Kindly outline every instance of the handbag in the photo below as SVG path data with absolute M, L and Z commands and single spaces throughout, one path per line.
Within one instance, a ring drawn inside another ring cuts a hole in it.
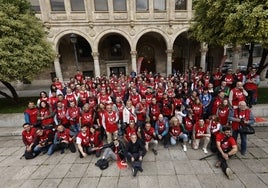
M 245 125 L 240 125 L 238 131 L 239 133 L 246 134 L 255 134 L 255 130 L 251 125 L 247 124 Z

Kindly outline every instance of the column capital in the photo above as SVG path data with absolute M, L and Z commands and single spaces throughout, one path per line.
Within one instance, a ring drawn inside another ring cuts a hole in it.
M 175 51 L 172 49 L 167 49 L 165 52 L 168 54 L 171 54 Z
M 130 51 L 130 54 L 133 55 L 137 55 L 137 51 Z
M 92 52 L 93 59 L 94 58 L 95 58 L 99 56 L 100 54 L 97 52 Z

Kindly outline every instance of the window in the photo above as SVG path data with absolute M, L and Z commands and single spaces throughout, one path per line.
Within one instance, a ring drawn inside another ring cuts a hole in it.
M 85 11 L 84 0 L 70 0 L 71 6 L 71 10 L 74 11 Z
M 33 10 L 36 12 L 40 12 L 40 7 L 39 0 L 30 0 L 31 8 Z
M 114 11 L 126 11 L 126 0 L 113 0 L 113 3 Z
M 96 11 L 108 11 L 108 7 L 107 0 L 94 0 L 95 10 Z
M 149 7 L 148 0 L 136 0 L 136 10 L 139 11 L 145 11 L 149 10 Z
M 154 0 L 154 10 L 158 10 L 161 11 L 166 10 L 166 0 Z
M 175 3 L 175 10 L 186 10 L 187 9 L 187 5 L 186 1 L 188 0 L 176 0 Z
M 51 6 L 51 10 L 54 11 L 65 11 L 65 9 L 64 0 L 50 0 Z

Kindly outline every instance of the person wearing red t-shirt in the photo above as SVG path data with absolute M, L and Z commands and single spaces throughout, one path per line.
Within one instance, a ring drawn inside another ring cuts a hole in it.
M 52 149 L 53 147 L 53 141 L 54 135 L 52 131 L 47 129 L 48 130 L 45 130 L 41 128 L 37 128 L 35 134 L 36 132 L 34 139 L 34 143 L 35 147 L 34 148 L 34 152 L 38 154 L 41 152 L 46 153 L 49 155 L 52 155 L 53 151 Z
M 147 152 L 149 149 L 149 145 L 152 144 L 153 144 L 153 146 L 152 150 L 155 155 L 157 155 L 158 140 L 157 140 L 156 136 L 155 129 L 152 127 L 150 122 L 146 122 L 144 129 L 143 127 L 142 136 L 143 140 L 145 143 L 145 148 Z
M 200 120 L 196 123 L 195 124 L 193 130 L 193 149 L 197 150 L 199 147 L 200 141 L 203 140 L 204 140 L 203 148 L 202 149 L 206 155 L 208 153 L 207 148 L 207 146 L 210 140 L 211 135 L 208 123 L 204 123 L 206 122 L 202 119 L 198 119 Z
M 217 134 L 216 141 L 216 143 L 218 151 L 218 157 L 219 161 L 216 163 L 216 167 L 221 167 L 225 175 L 230 179 L 232 179 L 232 174 L 233 176 L 232 170 L 228 167 L 227 163 L 227 159 L 228 161 L 232 155 L 236 154 L 238 150 L 236 141 L 235 140 L 232 136 L 232 132 L 230 127 L 225 127 L 222 129 L 222 133 Z
M 244 88 L 243 87 L 243 83 L 241 82 L 237 82 L 235 88 L 231 89 L 229 96 L 229 100 L 230 104 L 234 107 L 232 108 L 236 108 L 238 107 L 238 103 L 241 101 L 245 101 L 247 96 L 248 96 L 248 94 Z
M 100 157 L 101 153 L 101 150 L 103 146 L 103 141 L 102 141 L 100 132 L 98 130 L 97 131 L 95 126 L 91 126 L 89 130 L 90 130 L 90 138 L 89 136 L 90 142 L 90 150 L 89 154 L 91 154 L 95 153 L 96 158 L 97 157 Z
M 90 132 L 87 126 L 83 126 L 80 131 L 77 135 L 76 140 L 76 142 L 80 156 L 80 158 L 84 158 L 85 157 L 89 154 L 90 154 L 90 146 L 91 148 L 90 139 Z
M 213 152 L 216 152 L 217 151 L 216 142 L 216 137 L 217 135 L 220 131 L 221 126 L 219 122 L 218 117 L 216 115 L 212 115 L 209 119 L 208 121 L 211 134 L 210 150 Z
M 137 128 L 135 124 L 135 122 L 132 118 L 129 122 L 128 126 L 125 128 L 123 137 L 125 142 L 126 143 L 130 141 L 130 138 L 132 134 L 137 134 Z
M 145 122 L 147 118 L 148 120 L 149 111 L 148 106 L 146 102 L 145 98 L 142 98 L 140 103 L 137 104 L 135 110 L 135 112 L 137 116 L 137 126 L 142 128 L 145 126 Z
M 170 120 L 170 131 L 169 129 L 170 139 L 171 145 L 176 145 L 176 144 L 178 140 L 182 140 L 183 142 L 183 151 L 187 152 L 186 142 L 188 141 L 188 137 L 187 134 L 184 133 L 184 128 L 182 124 L 180 122 L 178 118 L 174 117 Z
M 25 123 L 32 124 L 30 125 L 37 126 L 38 120 L 37 122 L 38 109 L 35 105 L 34 102 L 30 101 L 28 104 L 28 108 L 24 111 L 24 117 Z
M 77 83 L 81 84 L 83 81 L 83 73 L 80 71 L 78 69 L 74 77 Z
M 51 108 L 47 102 L 45 101 L 41 101 L 38 112 L 37 119 L 37 120 L 41 121 L 41 127 L 44 129 L 53 129 L 54 127 L 54 118 L 53 120 L 54 114 Z
M 54 117 L 54 121 L 56 125 L 62 124 L 65 128 L 69 128 L 70 124 L 69 125 L 69 121 L 66 116 L 67 110 L 66 105 L 65 107 L 61 101 L 58 101 L 57 104 L 57 108 L 55 110 L 54 115 L 55 113 Z
M 53 152 L 56 151 L 61 150 L 61 154 L 63 154 L 65 149 L 68 148 L 69 148 L 72 153 L 74 153 L 76 152 L 76 148 L 73 141 L 74 137 L 70 134 L 70 130 L 66 128 L 61 124 L 60 123 L 57 127 L 57 130 L 54 137 L 53 144 L 53 149 L 52 147 Z
M 84 107 L 83 105 L 81 116 L 79 118 L 79 122 L 80 126 L 85 126 L 92 127 L 94 122 L 95 116 L 94 110 L 91 108 L 90 107 L 88 103 L 86 103 L 85 105 L 84 103 Z
M 112 138 L 118 135 L 118 127 L 117 123 L 119 119 L 118 113 L 116 113 L 112 108 L 112 104 L 111 106 L 110 104 L 106 106 L 106 110 L 103 115 L 102 120 L 102 125 L 106 132 L 107 138 L 107 143 L 110 143 L 112 140 Z
M 76 135 L 79 131 L 80 129 L 79 120 L 81 112 L 81 109 L 78 107 L 76 105 L 74 101 L 71 101 L 70 103 L 70 107 L 67 108 L 66 116 L 69 121 L 70 125 L 70 130 Z
M 35 133 L 35 129 L 32 125 L 28 123 L 24 123 L 23 125 L 23 129 L 24 129 L 22 132 L 22 140 L 26 148 L 25 147 L 25 151 L 24 155 L 25 159 L 31 159 L 35 157 L 37 155 L 33 152 L 34 146 L 35 148 L 34 141 Z
M 219 122 L 223 128 L 223 126 L 227 126 L 229 125 L 228 118 L 231 107 L 229 104 L 229 103 L 228 99 L 224 99 L 219 106 L 217 110 L 216 115 L 217 115 L 219 119 Z
M 232 126 L 232 131 L 233 131 L 232 135 L 237 142 L 238 134 L 240 134 L 241 142 L 241 155 L 246 155 L 247 147 L 247 134 L 241 133 L 239 133 L 239 129 L 238 131 L 240 125 L 242 126 L 246 126 L 247 124 L 252 125 L 255 123 L 255 119 L 252 112 L 247 106 L 245 101 L 240 101 L 237 109 L 230 110 L 228 118 L 228 120 L 232 122 L 231 124 Z
M 141 95 L 138 93 L 136 88 L 132 88 L 130 92 L 129 93 L 129 97 L 128 101 L 129 99 L 132 103 L 135 108 L 136 106 L 141 100 Z
M 158 118 L 159 114 L 161 113 L 161 109 L 159 103 L 157 103 L 157 101 L 155 97 L 153 99 L 152 97 L 152 102 L 149 106 L 148 104 L 149 108 L 149 115 L 151 123 L 154 128 L 155 124 L 155 123 Z

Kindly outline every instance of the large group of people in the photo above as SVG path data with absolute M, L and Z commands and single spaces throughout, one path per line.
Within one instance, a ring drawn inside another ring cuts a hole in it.
M 142 172 L 142 160 L 145 154 L 150 151 L 157 155 L 158 145 L 162 143 L 164 148 L 179 146 L 185 153 L 190 146 L 195 150 L 202 149 L 206 155 L 209 149 L 213 152 L 218 152 L 219 160 L 216 166 L 221 166 L 226 176 L 231 177 L 231 171 L 227 165 L 226 160 L 238 151 L 237 142 L 238 135 L 240 134 L 241 142 L 240 153 L 245 156 L 247 149 L 247 135 L 239 133 L 238 129 L 240 124 L 254 124 L 254 118 L 250 109 L 257 101 L 257 92 L 259 78 L 254 67 L 246 75 L 237 70 L 234 74 L 231 69 L 224 73 L 218 68 L 214 73 L 203 72 L 201 68 L 193 67 L 183 74 L 177 73 L 167 76 L 145 72 L 137 75 L 134 71 L 129 75 L 115 75 L 96 77 L 84 76 L 80 70 L 66 83 L 61 83 L 58 78 L 54 78 L 48 93 L 44 91 L 40 91 L 40 98 L 36 101 L 30 101 L 24 113 L 25 119 L 24 129 L 22 133 L 23 141 L 26 147 L 25 154 L 25 159 L 31 159 L 42 153 L 52 154 L 57 151 L 64 153 L 67 148 L 74 153 L 77 149 L 81 159 L 91 154 L 104 159 L 122 160 L 131 164 L 134 177 L 138 171 Z

